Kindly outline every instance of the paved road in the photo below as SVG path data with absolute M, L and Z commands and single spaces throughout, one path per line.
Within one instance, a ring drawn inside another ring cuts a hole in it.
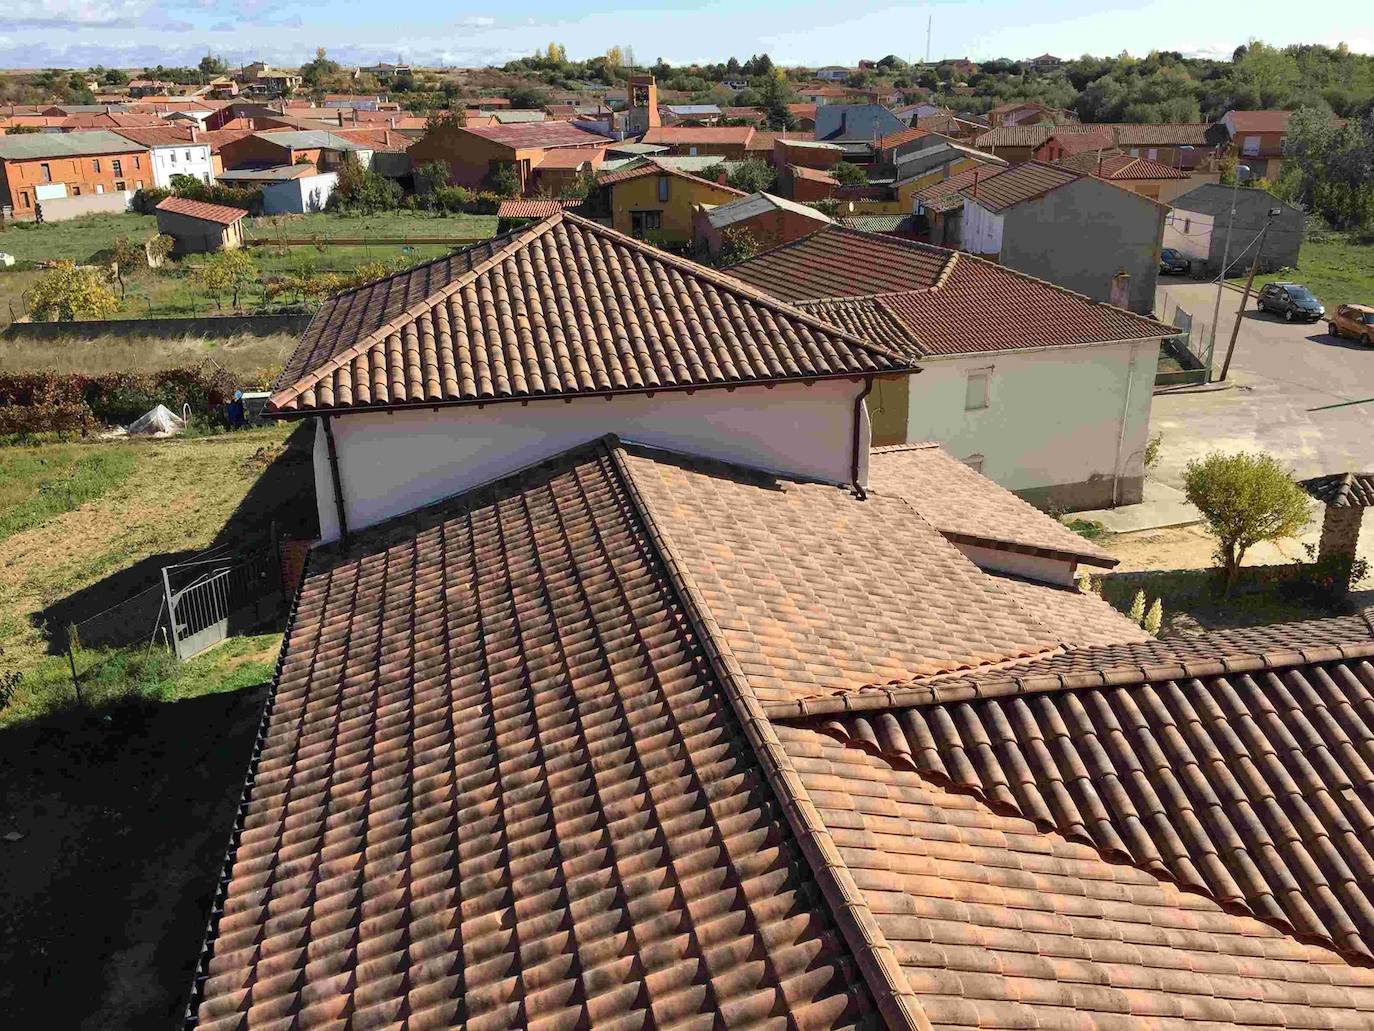
M 1180 486 L 1186 461 L 1212 450 L 1264 450 L 1277 456 L 1300 477 L 1340 471 L 1374 470 L 1374 349 L 1327 335 L 1325 323 L 1290 324 L 1274 316 L 1256 312 L 1252 298 L 1243 317 L 1230 377 L 1236 388 L 1214 392 L 1156 395 L 1153 403 L 1152 430 L 1165 434 L 1162 458 L 1155 475 L 1169 485 Z M 1194 314 L 1195 318 L 1210 322 L 1216 289 L 1205 284 L 1161 282 L 1160 294 Z M 1217 336 L 1215 367 L 1219 370 L 1241 293 L 1229 289 L 1224 292 L 1221 324 Z

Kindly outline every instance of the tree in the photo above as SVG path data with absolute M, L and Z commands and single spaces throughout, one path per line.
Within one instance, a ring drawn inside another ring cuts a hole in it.
M 147 258 L 145 248 L 127 236 L 119 236 L 113 242 L 111 249 L 112 266 L 116 280 L 119 284 L 121 300 L 126 296 L 125 274 L 147 266 Z
M 118 300 L 104 282 L 98 270 L 91 267 L 80 267 L 70 262 L 58 262 L 41 277 L 31 289 L 28 304 L 29 315 L 36 320 L 69 322 L 82 318 L 102 319 L 110 317 L 118 308 Z
M 426 188 L 431 191 L 448 184 L 451 174 L 451 169 L 447 162 L 442 160 L 432 160 L 422 164 L 416 169 L 417 185 L 422 182 Z
M 613 74 L 618 69 L 624 66 L 624 57 L 622 49 L 618 46 L 614 45 L 607 49 L 604 56 L 607 67 Z
M 566 49 L 562 44 L 551 42 L 547 45 L 544 54 L 544 59 L 551 64 L 561 64 L 567 62 Z
M 205 80 L 226 74 L 228 69 L 226 62 L 221 58 L 208 52 L 199 62 L 198 69 Z
M 730 186 L 746 193 L 765 191 L 773 186 L 777 177 L 777 170 L 771 163 L 760 159 L 749 159 L 737 165 L 727 176 L 727 181 Z
M 430 113 L 426 120 L 426 135 L 444 132 L 451 129 L 465 126 L 465 115 L 464 111 L 444 110 L 435 110 Z
M 768 129 L 778 131 L 790 131 L 796 129 L 796 119 L 788 106 L 791 100 L 791 94 L 781 68 L 767 72 L 758 90 L 766 114 L 765 124 Z
M 506 198 L 516 197 L 520 191 L 519 177 L 514 166 L 509 163 L 502 163 L 498 165 L 493 165 L 487 177 L 487 184 L 492 191 Z
M 830 174 L 842 185 L 866 185 L 868 181 L 867 173 L 860 166 L 842 160 L 830 169 Z
M 742 262 L 756 255 L 761 249 L 759 242 L 746 228 L 728 228 L 722 231 L 722 246 L 717 258 L 717 264 L 722 267 Z
M 531 87 L 517 87 L 507 92 L 507 96 L 513 109 L 541 109 L 549 104 L 549 95 L 547 91 Z
M 231 291 L 233 308 L 238 308 L 240 289 L 256 280 L 258 271 L 256 265 L 247 251 L 240 249 L 218 251 L 208 256 L 192 273 L 194 281 L 210 292 L 219 307 L 219 292 L 226 290 Z
M 1202 515 L 1207 528 L 1218 540 L 1216 557 L 1224 572 L 1225 592 L 1229 594 L 1236 581 L 1244 556 L 1253 545 L 1262 541 L 1275 541 L 1297 534 L 1308 522 L 1308 499 L 1275 458 L 1267 454 L 1242 452 L 1231 454 L 1212 452 L 1202 459 L 1190 461 L 1185 471 L 1185 495 Z

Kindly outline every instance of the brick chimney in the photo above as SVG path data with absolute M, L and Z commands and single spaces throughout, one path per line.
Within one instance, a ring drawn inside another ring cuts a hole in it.
M 193 144 L 197 143 L 198 131 L 198 127 L 193 123 L 190 127 L 190 139 Z

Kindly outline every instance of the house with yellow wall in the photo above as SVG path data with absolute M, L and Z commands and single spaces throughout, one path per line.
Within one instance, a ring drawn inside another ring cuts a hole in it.
M 603 217 L 609 216 L 611 227 L 637 238 L 666 243 L 687 243 L 692 240 L 695 205 L 718 205 L 747 195 L 741 191 L 651 160 L 633 167 L 604 174 L 598 180 L 597 197 L 591 200 L 591 209 Z

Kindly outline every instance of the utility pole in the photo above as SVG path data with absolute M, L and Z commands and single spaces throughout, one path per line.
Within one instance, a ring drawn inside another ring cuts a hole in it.
M 1256 275 L 1264 240 L 1273 218 L 1281 209 L 1271 209 L 1268 218 L 1255 243 L 1255 252 L 1232 330 L 1224 363 L 1217 381 L 1224 382 L 1227 378 L 1237 340 L 1240 327 Z
M 1214 354 L 1217 328 L 1219 322 L 1222 293 L 1229 264 L 1229 253 L 1241 172 L 1249 173 L 1249 166 L 1237 164 L 1236 168 L 1228 220 L 1227 234 L 1224 243 L 1223 259 L 1218 278 L 1213 320 L 1209 336 L 1209 355 Z M 1215 233 L 1215 219 L 1211 231 Z

